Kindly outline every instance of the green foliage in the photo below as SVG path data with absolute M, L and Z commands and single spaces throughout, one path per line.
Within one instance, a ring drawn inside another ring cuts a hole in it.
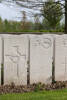
M 46 28 L 46 27 L 43 23 L 39 22 L 36 21 L 35 23 L 33 22 L 26 21 L 24 24 L 24 28 L 23 26 L 23 22 L 21 21 L 22 22 L 13 21 L 9 21 L 5 20 L 3 21 L 0 17 L 0 32 L 64 32 L 64 24 L 62 25 L 60 25 L 60 27 L 56 29 L 52 30 L 50 28 Z M 45 24 L 47 25 L 49 24 Z M 49 27 L 50 26 L 48 26 L 48 27 Z
M 35 85 L 35 87 L 34 91 L 36 92 L 42 90 L 43 90 L 43 84 L 41 83 L 39 83 Z
M 60 22 L 62 18 L 62 11 L 61 4 L 57 4 L 53 1 L 55 0 L 48 0 L 44 5 L 42 10 L 42 14 L 44 18 L 43 22 L 45 26 L 47 29 L 51 29 L 55 30 L 56 29 L 60 26 Z
M 4 30 L 3 29 L 3 22 L 1 18 L 0 19 L 0 31 Z

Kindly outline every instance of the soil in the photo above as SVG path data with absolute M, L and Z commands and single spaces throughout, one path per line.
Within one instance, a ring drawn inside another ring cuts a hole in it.
M 17 86 L 13 83 L 10 84 L 12 85 L 4 85 L 0 86 L 0 94 L 14 93 L 23 93 L 35 91 L 49 90 L 53 90 L 60 89 L 67 88 L 67 81 L 63 82 L 65 81 L 61 82 L 59 81 L 60 82 L 55 82 L 51 84 L 47 84 L 47 85 L 41 83 L 29 85 L 27 86 L 22 86 L 24 85 Z

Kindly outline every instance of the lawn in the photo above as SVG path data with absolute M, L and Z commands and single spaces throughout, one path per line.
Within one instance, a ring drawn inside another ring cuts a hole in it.
M 0 100 L 67 100 L 67 90 L 66 89 L 64 90 L 59 90 L 53 91 L 49 91 L 35 92 L 28 93 L 18 94 L 10 94 L 0 95 Z

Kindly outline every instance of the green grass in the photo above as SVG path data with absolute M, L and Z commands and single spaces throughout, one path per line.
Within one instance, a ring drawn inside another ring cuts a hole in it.
M 0 95 L 0 100 L 67 100 L 67 90 L 66 89 L 64 90 L 59 90 L 53 91 L 49 91 L 35 92 L 28 93 L 18 94 L 10 94 Z

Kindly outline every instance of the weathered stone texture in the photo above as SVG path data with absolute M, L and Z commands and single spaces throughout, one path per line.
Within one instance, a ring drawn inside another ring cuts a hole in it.
M 17 35 L 13 36 L 14 35 L 10 36 L 6 37 L 8 38 L 4 38 L 4 84 L 8 84 L 15 83 L 17 85 L 26 85 L 27 83 L 27 56 L 28 50 L 27 52 L 28 43 L 27 45 L 28 41 L 27 43 L 27 37 L 25 35 L 21 36 L 15 36 Z
M 51 83 L 52 81 L 52 63 L 53 49 L 53 37 L 52 39 L 51 35 L 46 35 L 48 34 L 44 35 L 37 35 L 39 36 L 35 35 L 30 36 L 30 81 L 31 85 L 33 83 L 38 83 L 39 82 L 44 83 L 48 84 L 46 83 Z
M 55 80 L 58 81 L 66 81 L 67 79 L 67 35 L 57 35 L 55 39 Z
M 1 74 L 2 62 L 2 38 L 0 36 L 0 86 L 1 84 Z

